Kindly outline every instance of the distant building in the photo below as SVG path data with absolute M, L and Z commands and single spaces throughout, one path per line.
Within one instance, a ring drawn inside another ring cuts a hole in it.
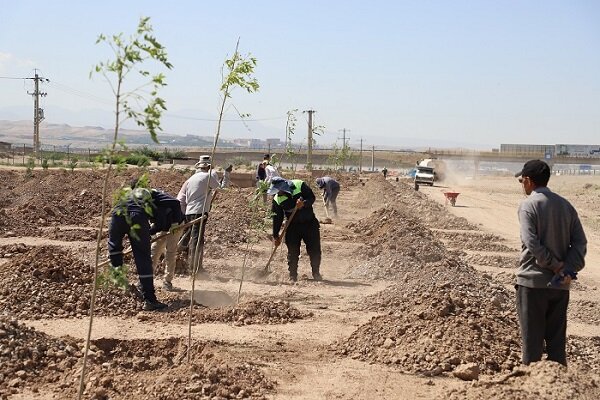
M 584 157 L 596 157 L 600 158 L 600 145 L 588 145 L 566 144 L 544 145 L 522 144 L 501 144 L 500 151 L 502 153 L 532 154 L 532 156 L 547 157 L 561 156 Z
M 549 153 L 552 157 L 555 153 L 555 145 L 546 145 L 524 144 L 501 144 L 500 149 L 500 153 L 515 153 L 519 154 L 544 155 Z
M 12 144 L 7 142 L 4 142 L 0 141 L 0 151 L 10 151 L 11 149 Z
M 279 138 L 267 138 L 266 141 L 267 146 L 271 148 L 275 148 L 282 147 L 283 145 L 283 144 Z
M 600 145 L 586 145 L 564 144 L 556 144 L 557 153 L 555 154 L 559 155 L 579 157 L 600 157 Z
M 265 147 L 265 145 L 263 141 L 259 139 L 255 139 L 253 138 L 249 139 L 243 138 L 239 138 L 241 139 L 234 139 L 233 142 L 235 144 L 242 147 L 253 148 L 261 148 Z

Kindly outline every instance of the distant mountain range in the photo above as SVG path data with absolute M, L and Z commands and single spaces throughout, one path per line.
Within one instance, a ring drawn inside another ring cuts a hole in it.
M 113 114 L 109 111 L 98 109 L 70 110 L 48 104 L 45 108 L 46 121 L 41 124 L 40 137 L 43 145 L 68 145 L 88 147 L 104 147 L 112 139 Z M 162 145 L 181 147 L 204 147 L 212 145 L 213 137 L 216 126 L 216 117 L 204 111 L 192 109 L 182 109 L 165 113 L 160 124 L 165 130 L 158 135 Z M 388 136 L 376 134 L 364 134 L 366 148 L 375 145 L 377 149 L 405 149 L 414 150 L 425 149 L 429 147 L 442 148 L 490 149 L 490 144 L 460 142 L 437 138 Z M 224 145 L 235 146 L 230 142 L 235 138 L 251 138 L 260 139 L 277 138 L 284 141 L 285 115 L 280 120 L 269 121 L 274 126 L 268 126 L 260 121 L 250 119 L 242 122 L 237 118 L 225 120 L 222 125 L 221 136 Z M 0 141 L 28 144 L 32 143 L 33 122 L 33 107 L 17 106 L 0 107 Z M 153 145 L 148 133 L 140 130 L 130 121 L 123 126 L 121 139 L 132 145 Z M 317 137 L 318 145 L 328 147 L 339 141 L 339 133 L 326 131 L 324 135 Z M 306 141 L 303 136 L 305 129 L 297 128 L 297 142 Z M 352 147 L 357 148 L 356 140 Z
M 101 148 L 112 142 L 113 131 L 97 126 L 74 127 L 67 124 L 54 124 L 42 122 L 40 126 L 40 139 L 43 149 L 52 146 L 69 146 L 73 148 Z M 33 125 L 31 121 L 10 121 L 0 120 L 0 141 L 31 146 L 33 141 Z M 164 133 L 159 135 L 160 145 L 179 147 L 206 147 L 213 145 L 213 138 L 193 135 L 173 135 Z M 156 145 L 147 132 L 140 130 L 124 129 L 120 131 L 119 139 L 132 146 L 141 145 Z M 235 146 L 221 141 L 220 146 Z

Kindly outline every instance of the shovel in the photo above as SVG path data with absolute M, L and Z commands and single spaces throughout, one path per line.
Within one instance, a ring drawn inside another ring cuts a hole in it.
M 326 218 L 321 221 L 321 223 L 326 224 L 332 224 L 333 222 L 328 213 L 328 208 L 324 197 L 322 197 L 324 207 L 326 216 Z
M 269 266 L 273 259 L 277 249 L 280 245 L 275 245 L 273 249 L 266 265 L 264 269 L 262 270 L 260 275 L 263 276 L 267 275 L 269 272 Z M 287 220 L 282 231 L 280 236 L 278 236 L 284 240 L 287 229 L 292 221 L 298 209 L 299 208 L 294 208 L 293 212 Z

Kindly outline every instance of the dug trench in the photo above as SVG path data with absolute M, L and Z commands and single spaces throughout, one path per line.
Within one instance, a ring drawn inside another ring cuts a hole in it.
M 160 290 L 160 275 L 156 281 L 159 296 L 171 305 L 165 313 L 142 312 L 134 299 L 116 289 L 100 291 L 98 313 L 93 332 L 93 353 L 85 398 L 211 398 L 346 399 L 423 398 L 445 397 L 498 398 L 496 393 L 527 393 L 531 386 L 546 384 L 540 371 L 547 371 L 564 385 L 564 390 L 548 390 L 548 398 L 598 394 L 597 372 L 600 367 L 596 281 L 580 279 L 581 288 L 574 291 L 577 324 L 569 339 L 570 374 L 551 365 L 525 369 L 518 365 L 520 344 L 507 263 L 514 258 L 517 244 L 463 212 L 473 203 L 451 210 L 441 203 L 435 187 L 416 192 L 405 182 L 391 183 L 378 175 L 362 181 L 353 176 L 340 178 L 343 187 L 338 201 L 340 218 L 321 226 L 324 282 L 312 281 L 306 255 L 301 258 L 299 283 L 292 285 L 286 283 L 285 249 L 277 252 L 269 276 L 258 278 L 271 250 L 266 234 L 248 228 L 253 215 L 244 206 L 252 190 L 236 188 L 220 193 L 207 228 L 205 272 L 196 283 L 191 364 L 185 361 L 190 282 L 188 276 L 180 275 L 173 282 L 182 292 L 168 293 Z M 11 212 L 23 207 L 28 190 L 20 189 L 21 174 L 2 177 L 15 197 L 2 214 L 11 230 L 0 235 L 0 313 L 7 315 L 0 342 L 3 349 L 32 335 L 49 350 L 33 359 L 35 370 L 49 378 L 40 381 L 25 364 L 31 356 L 24 352 L 9 352 L 11 361 L 3 364 L 0 376 L 9 387 L 0 396 L 11 394 L 14 398 L 74 398 L 82 345 L 87 329 L 86 304 L 91 283 L 91 243 L 81 245 L 70 235 L 50 237 L 50 233 L 64 228 L 60 220 L 44 219 L 47 229 L 40 239 L 34 222 L 19 225 Z M 64 225 L 75 231 L 88 229 L 96 204 L 69 209 L 69 203 L 47 200 L 46 208 L 82 215 L 65 219 Z M 55 187 L 66 181 L 46 175 L 37 178 L 54 182 L 46 189 L 66 193 L 97 193 L 93 173 L 83 173 L 72 187 Z M 175 194 L 186 175 L 171 171 L 153 173 L 150 180 Z M 248 237 L 257 239 L 243 269 Z M 476 387 L 461 381 L 479 376 Z M 239 300 L 238 293 L 242 269 L 245 276 Z M 323 207 L 314 207 L 318 217 L 324 217 Z M 116 188 L 132 171 L 113 182 Z M 576 297 L 587 292 L 587 299 Z

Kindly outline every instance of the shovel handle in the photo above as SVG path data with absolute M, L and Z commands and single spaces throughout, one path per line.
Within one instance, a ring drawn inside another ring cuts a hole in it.
M 280 236 L 281 238 L 285 238 L 285 234 L 296 213 L 298 209 L 299 208 L 294 208 L 293 212 L 292 213 L 286 222 Z M 274 256 L 279 245 L 275 245 L 272 251 L 268 261 L 264 269 L 265 272 L 268 271 L 269 266 Z

